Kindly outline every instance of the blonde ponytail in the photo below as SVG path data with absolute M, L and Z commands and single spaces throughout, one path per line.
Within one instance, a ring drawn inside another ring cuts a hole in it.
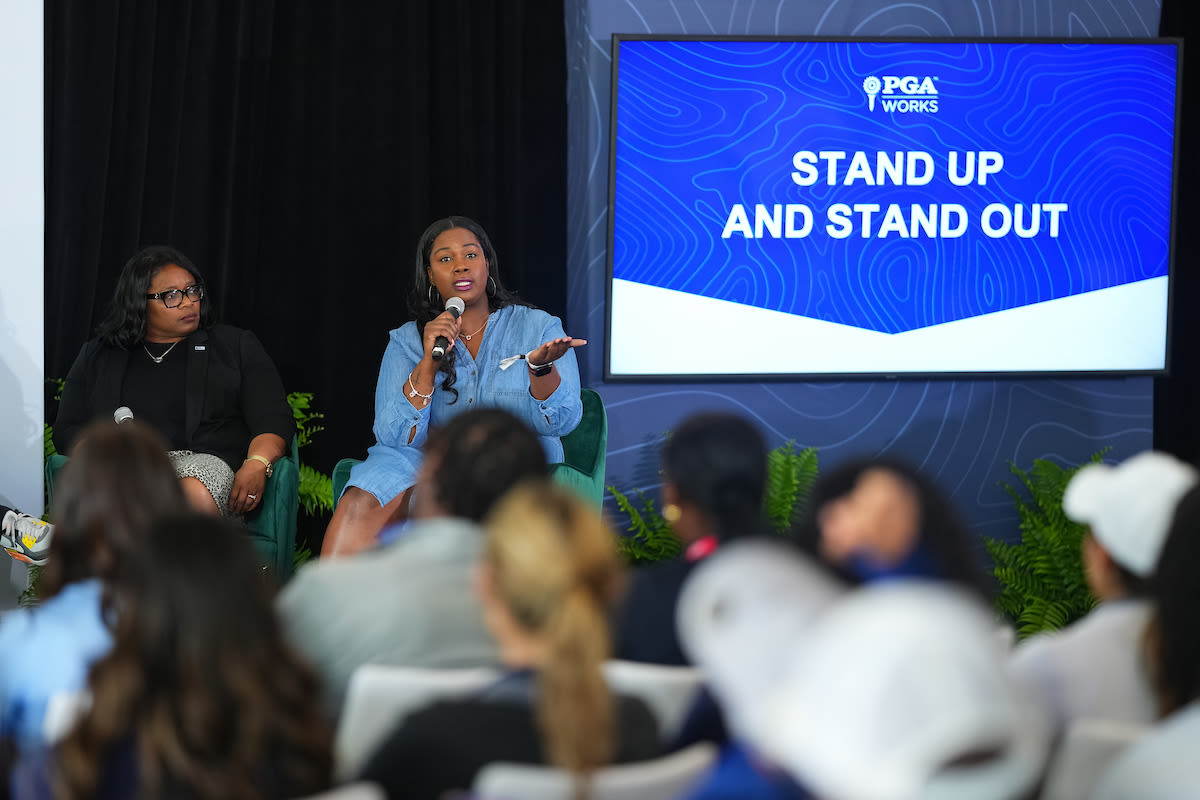
M 595 512 L 571 493 L 545 480 L 523 485 L 512 491 L 488 518 L 485 556 L 492 570 L 497 593 L 520 625 L 543 638 L 546 653 L 538 675 L 537 718 L 550 764 L 583 775 L 612 761 L 616 751 L 615 706 L 602 672 L 602 664 L 609 656 L 608 606 L 620 576 L 621 566 L 612 532 Z

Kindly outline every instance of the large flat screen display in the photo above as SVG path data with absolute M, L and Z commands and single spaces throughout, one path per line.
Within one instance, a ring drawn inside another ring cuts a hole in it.
M 821 40 L 615 36 L 613 47 L 607 379 L 1081 373 L 1157 374 L 1167 369 L 1174 184 L 1181 47 L 1176 40 Z

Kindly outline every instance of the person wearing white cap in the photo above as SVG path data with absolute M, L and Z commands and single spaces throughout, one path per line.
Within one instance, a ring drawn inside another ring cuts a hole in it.
M 805 637 L 803 649 L 782 658 L 781 680 L 763 686 L 742 711 L 752 726 L 749 737 L 766 756 L 787 768 L 814 797 L 865 800 L 959 799 L 1000 800 L 1029 797 L 1042 772 L 1050 738 L 1049 723 L 1030 697 L 1008 675 L 995 640 L 992 612 L 967 591 L 944 582 L 899 579 L 870 585 L 845 596 L 814 622 Z
M 756 701 L 763 691 L 779 682 L 790 665 L 790 654 L 805 647 L 806 633 L 816 619 L 844 592 L 843 585 L 792 546 L 764 539 L 744 539 L 722 546 L 714 555 L 698 564 L 684 585 L 675 613 L 680 642 L 688 658 L 701 669 L 708 687 L 725 716 L 732 739 L 723 746 L 717 765 L 685 798 L 690 799 L 736 797 L 740 800 L 792 800 L 807 796 L 786 771 L 766 761 L 747 744 L 750 735 L 757 730 L 755 715 L 761 710 Z
M 1033 637 L 1015 649 L 1010 664 L 1014 676 L 1036 693 L 1051 713 L 1058 736 L 1076 719 L 1095 718 L 1130 722 L 1151 722 L 1159 716 L 1141 642 L 1152 608 L 1143 594 L 1145 582 L 1151 578 L 1179 499 L 1197 483 L 1197 470 L 1167 454 L 1147 451 L 1116 465 L 1088 464 L 1071 479 L 1064 494 L 1063 509 L 1068 517 L 1089 527 L 1082 546 L 1087 583 L 1101 604 L 1095 610 L 1062 631 Z

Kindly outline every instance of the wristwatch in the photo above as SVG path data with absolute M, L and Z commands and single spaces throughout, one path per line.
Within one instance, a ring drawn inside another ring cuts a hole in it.
M 265 477 L 269 479 L 273 474 L 273 463 L 264 456 L 256 454 L 251 454 L 244 460 L 248 462 L 252 460 L 257 461 L 265 465 L 266 469 L 265 473 Z

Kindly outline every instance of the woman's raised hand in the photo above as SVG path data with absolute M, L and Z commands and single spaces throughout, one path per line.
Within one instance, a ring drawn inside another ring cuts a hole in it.
M 529 353 L 527 357 L 528 362 L 535 365 L 544 365 L 557 360 L 572 348 L 581 346 L 587 343 L 586 339 L 573 338 L 568 336 L 550 340 Z

